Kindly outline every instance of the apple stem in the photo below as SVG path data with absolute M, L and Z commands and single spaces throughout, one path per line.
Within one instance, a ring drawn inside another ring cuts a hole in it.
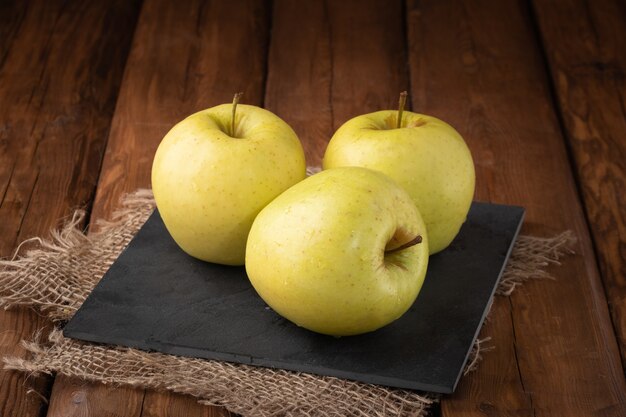
M 415 238 L 408 242 L 396 248 L 389 250 L 385 251 L 385 254 L 389 254 L 398 251 L 405 249 L 420 243 L 422 242 L 422 236 L 418 234 Z
M 406 102 L 408 94 L 407 91 L 400 92 L 399 103 L 397 121 L 397 123 L 396 128 L 400 128 L 402 125 L 402 116 Z
M 234 95 L 234 96 L 232 104 L 232 109 L 231 130 L 231 136 L 235 138 L 235 127 L 236 109 L 241 97 L 243 94 L 243 92 L 239 92 Z

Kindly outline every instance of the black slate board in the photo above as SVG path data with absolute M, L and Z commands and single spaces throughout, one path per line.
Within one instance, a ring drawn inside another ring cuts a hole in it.
M 337 338 L 316 334 L 291 324 L 267 307 L 249 284 L 243 267 L 228 267 L 198 261 L 182 252 L 168 234 L 158 213 L 154 213 L 106 274 L 64 330 L 64 336 L 87 341 L 114 344 L 177 355 L 221 360 L 314 373 L 397 387 L 444 393 L 453 392 L 493 296 L 494 291 L 522 222 L 524 211 L 521 207 L 473 203 L 467 220 L 453 244 L 444 251 L 431 257 L 426 280 L 418 298 L 407 314 L 387 327 L 365 335 Z

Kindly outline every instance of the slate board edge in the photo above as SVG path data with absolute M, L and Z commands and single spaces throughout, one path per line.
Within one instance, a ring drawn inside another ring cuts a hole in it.
M 245 355 L 222 353 L 188 347 L 176 346 L 162 343 L 140 342 L 120 338 L 115 340 L 114 345 L 111 344 L 111 339 L 104 341 L 98 337 L 88 333 L 69 331 L 70 335 L 66 335 L 64 330 L 64 335 L 71 338 L 111 346 L 119 345 L 123 348 L 127 347 L 147 352 L 156 352 L 186 358 L 199 358 L 267 368 L 282 369 L 297 372 L 303 372 L 317 375 L 334 377 L 364 383 L 385 386 L 391 388 L 408 389 L 438 393 L 449 394 L 453 392 L 447 387 L 438 385 L 421 383 L 402 379 L 351 372 L 318 366 L 304 365 L 300 362 L 293 364 L 289 362 L 279 361 L 263 358 L 255 358 Z M 144 347 L 149 346 L 149 351 Z
M 280 361 L 263 358 L 255 358 L 245 355 L 208 351 L 191 347 L 177 346 L 159 342 L 143 341 L 137 342 L 131 339 L 121 338 L 104 340 L 96 335 L 79 331 L 72 330 L 72 319 L 63 327 L 63 335 L 70 338 L 112 346 L 118 345 L 133 348 L 144 351 L 152 351 L 184 357 L 191 357 L 245 364 L 255 366 L 285 369 L 290 371 L 303 372 L 325 376 L 330 376 L 360 382 L 369 383 L 404 389 L 411 389 L 446 394 L 450 394 L 454 392 L 467 362 L 473 343 L 470 346 L 452 388 L 446 385 L 422 383 L 405 379 L 350 372 L 319 366 L 304 365 L 300 362 L 293 364 L 287 361 Z M 506 254 L 505 261 L 500 269 L 498 278 L 483 312 L 482 317 L 472 340 L 478 337 L 488 310 L 493 301 L 494 295 L 522 226 L 525 213 L 524 207 L 486 202 L 474 201 L 476 203 L 486 204 L 496 206 L 507 206 L 522 209 L 522 214 Z M 130 247 L 136 236 L 134 236 L 126 247 L 120 253 L 120 257 Z M 107 275 L 108 271 L 94 288 L 94 292 Z M 89 294 L 88 299 L 93 295 Z
M 64 337 L 67 337 L 91 342 L 102 343 L 109 345 L 111 343 L 92 340 L 92 338 L 87 338 L 77 335 L 84 335 L 87 333 L 72 331 L 72 320 L 80 311 L 87 302 L 91 299 L 93 295 L 103 282 L 109 273 L 110 269 L 117 261 L 131 246 L 141 231 L 152 217 L 153 217 L 157 209 L 155 208 L 146 219 L 144 223 L 139 228 L 135 233 L 135 234 L 127 244 L 120 252 L 113 262 L 108 266 L 107 270 L 92 289 L 74 314 L 67 322 L 63 324 L 62 333 Z
M 483 314 L 473 338 L 474 341 L 478 338 L 485 320 L 492 306 L 497 288 L 503 275 L 520 232 L 523 225 L 526 213 L 525 209 L 520 206 L 511 206 L 520 208 L 522 212 L 517 229 L 516 229 L 505 257 L 505 261 L 502 266 L 495 284 L 492 290 L 489 300 L 486 305 Z M 465 356 L 465 359 L 462 365 L 452 388 L 453 390 L 437 391 L 446 394 L 451 394 L 455 391 L 457 386 L 464 371 L 472 349 L 474 345 L 472 342 Z

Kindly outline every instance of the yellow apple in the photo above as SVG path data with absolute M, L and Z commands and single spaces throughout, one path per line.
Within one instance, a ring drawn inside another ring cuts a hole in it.
M 346 166 L 360 166 L 383 172 L 394 180 L 409 193 L 419 210 L 427 226 L 431 254 L 445 249 L 458 233 L 467 216 L 474 195 L 475 179 L 474 165 L 471 154 L 461 135 L 450 125 L 434 117 L 416 113 L 388 110 L 362 115 L 349 120 L 339 128 L 330 141 L 323 159 L 324 169 Z
M 410 308 L 422 287 L 428 263 L 428 240 L 425 226 L 417 209 L 406 192 L 385 175 L 368 169 L 351 167 L 333 169 L 316 174 L 288 189 L 262 210 L 254 222 L 248 240 L 246 256 L 246 270 L 253 286 L 266 303 L 279 314 L 298 325 L 316 332 L 337 336 L 353 335 L 375 330 L 397 319 Z
M 269 111 L 250 105 L 237 105 L 238 96 L 233 104 L 223 104 L 191 115 L 173 127 L 159 145 L 152 167 L 152 185 L 157 207 L 168 231 L 179 246 L 190 255 L 205 261 L 229 265 L 240 265 L 244 264 L 246 241 L 251 225 L 258 212 L 278 195 L 305 177 L 306 166 L 302 147 L 294 131 L 281 119 Z

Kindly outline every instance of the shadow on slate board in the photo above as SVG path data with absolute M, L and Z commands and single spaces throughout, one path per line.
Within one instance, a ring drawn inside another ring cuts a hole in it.
M 243 267 L 229 267 L 198 261 L 181 251 L 167 232 L 156 210 L 106 274 L 63 331 L 65 336 L 86 341 L 119 345 L 183 356 L 214 359 L 334 376 L 370 383 L 449 394 L 454 391 L 475 338 L 478 333 L 524 216 L 524 208 L 475 202 L 461 231 L 451 246 L 441 253 L 431 256 L 425 283 L 415 303 L 403 317 L 386 327 L 365 335 L 337 338 L 317 334 L 298 327 L 279 316 L 266 305 L 250 285 Z

